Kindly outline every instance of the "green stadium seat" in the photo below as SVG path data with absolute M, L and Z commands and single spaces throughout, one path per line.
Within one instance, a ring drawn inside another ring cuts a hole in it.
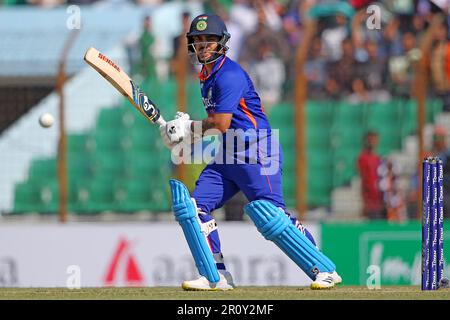
M 384 124 L 385 125 L 393 125 L 397 126 L 399 119 L 399 111 L 395 103 L 374 103 L 366 105 L 366 124 L 368 129 L 376 131 L 379 126 Z
M 363 139 L 365 132 L 364 126 L 358 126 L 356 123 L 350 126 L 345 126 L 337 128 L 333 128 L 331 132 L 333 149 L 361 149 L 363 145 Z
M 167 161 L 161 161 L 156 158 L 152 158 L 132 157 L 127 161 L 127 165 L 125 171 L 125 176 L 131 178 L 136 178 L 156 180 L 161 179 L 169 179 L 172 174 L 171 164 Z
M 403 138 L 408 135 L 414 134 L 417 128 L 417 111 L 416 102 L 413 100 L 399 100 L 401 111 L 401 121 L 400 125 Z
M 364 121 L 364 106 L 358 105 L 352 105 L 345 103 L 336 103 L 334 107 L 335 107 L 334 113 L 333 126 L 339 128 L 354 126 L 358 124 L 363 125 Z
M 295 172 L 296 160 L 296 156 L 295 149 L 291 148 L 285 148 L 287 149 L 283 149 L 283 172 L 285 175 L 288 174 Z
M 29 178 L 33 180 L 37 180 L 37 181 L 41 180 L 56 179 L 57 173 L 57 162 L 56 158 L 48 158 L 46 159 L 36 159 L 32 161 L 29 171 Z
M 206 118 L 207 114 L 203 104 L 201 95 L 200 88 L 197 81 L 188 81 L 187 88 L 187 97 L 188 101 L 187 109 L 192 119 L 197 120 Z
M 83 133 L 79 134 L 68 134 L 67 137 L 67 148 L 68 152 L 87 152 L 93 149 L 93 143 L 91 138 L 89 134 Z
M 93 169 L 95 174 L 105 173 L 105 175 L 122 175 L 125 171 L 126 162 L 125 161 L 125 153 L 121 152 L 113 151 L 105 152 L 97 153 L 93 154 Z
M 275 105 L 271 108 L 270 113 L 268 116 L 270 122 L 272 127 L 275 128 L 282 128 L 286 126 L 294 126 L 294 109 L 292 103 L 281 103 L 276 105 Z
M 118 130 L 120 131 L 124 124 L 124 108 L 117 107 L 115 108 L 106 108 L 101 110 L 98 116 L 97 123 L 97 128 L 101 129 Z M 130 107 L 132 107 L 131 105 L 130 103 Z
M 434 123 L 435 121 L 436 116 L 442 112 L 443 110 L 443 105 L 442 100 L 438 99 L 428 99 L 426 102 L 426 113 L 427 123 Z
M 69 210 L 74 213 L 79 214 L 92 213 L 88 211 L 89 199 L 89 188 L 95 178 L 95 177 L 91 176 L 91 177 L 83 179 L 77 179 L 70 182 L 69 191 Z
M 144 79 L 139 85 L 142 91 L 146 92 L 148 94 L 154 94 L 154 92 L 158 92 L 160 83 L 159 82 L 157 78 L 151 77 L 147 77 L 149 78 Z
M 171 199 L 170 188 L 168 184 L 167 183 L 166 187 L 162 186 L 161 188 L 154 188 L 152 192 L 151 197 L 150 210 L 154 212 L 158 212 L 171 211 Z
M 307 193 L 308 205 L 313 206 L 330 206 L 330 196 L 333 185 L 333 172 L 334 168 L 333 163 L 333 154 L 331 150 L 323 150 L 325 151 L 313 152 L 308 152 L 308 176 L 307 178 L 308 182 Z
M 307 148 L 308 152 L 315 150 L 327 149 L 331 148 L 332 143 L 330 126 L 328 126 L 321 124 L 314 124 L 316 125 L 309 124 L 307 127 Z
M 397 126 L 380 126 L 378 132 L 380 137 L 379 139 L 379 143 L 377 151 L 382 155 L 385 156 L 395 150 L 400 150 L 402 146 L 401 133 L 401 129 Z
M 308 128 L 311 127 L 316 128 L 317 126 L 326 127 L 324 126 L 330 127 L 331 123 L 332 125 L 335 109 L 335 107 L 333 103 L 329 101 L 320 101 L 308 100 L 306 106 L 306 113 Z
M 119 198 L 118 203 L 118 211 L 131 213 L 135 211 L 145 210 L 152 211 L 166 211 L 170 210 L 171 203 L 169 197 L 169 187 L 168 183 L 164 184 L 162 182 L 158 183 L 143 181 L 143 179 L 134 179 L 132 180 L 125 180 L 118 189 Z
M 20 213 L 35 212 L 39 210 L 40 200 L 40 191 L 37 185 L 27 181 L 19 183 L 15 186 L 14 197 L 14 204 L 13 213 Z
M 115 191 L 116 183 L 99 179 L 93 179 L 91 183 L 88 187 L 86 191 L 86 200 L 82 209 L 82 213 L 98 213 L 106 211 L 116 211 L 118 207 L 115 201 L 116 199 Z
M 159 128 L 156 126 L 149 123 L 146 127 L 136 128 L 131 129 L 129 135 L 131 143 L 131 149 L 145 150 L 150 152 L 158 149 L 160 150 L 166 147 L 162 143 L 159 132 Z
M 332 168 L 333 164 L 333 153 L 331 149 L 323 149 L 325 150 L 310 151 L 308 152 L 307 157 L 307 162 L 309 170 L 322 170 Z
M 357 175 L 357 159 L 360 149 L 336 149 L 333 158 L 334 171 L 333 178 L 333 186 L 337 187 L 345 185 L 349 183 L 353 177 Z
M 127 130 L 144 132 L 148 130 L 154 125 L 147 119 L 138 111 L 136 110 L 131 106 L 129 113 L 128 111 L 124 116 L 124 120 L 125 126 Z
M 40 205 L 39 207 L 40 213 L 47 213 L 54 214 L 58 212 L 59 204 L 59 185 L 57 181 L 44 181 L 40 186 Z
M 93 174 L 94 168 L 92 158 L 92 154 L 90 153 L 79 151 L 81 152 L 71 152 L 67 154 L 67 167 L 69 178 L 71 180 L 75 179 L 88 177 Z
M 279 138 L 281 145 L 283 149 L 284 150 L 292 148 L 295 146 L 296 141 L 295 136 L 296 138 L 296 131 L 294 127 L 288 126 L 284 126 L 286 127 L 281 127 L 279 130 Z
M 296 184 L 295 175 L 291 174 L 289 175 L 283 175 L 283 187 L 282 185 L 283 191 L 283 195 L 285 202 L 286 207 L 291 208 L 295 208 L 296 204 Z
M 307 198 L 307 200 L 308 206 L 313 207 L 320 207 L 324 206 L 328 207 L 331 205 L 331 201 L 329 193 L 332 191 L 330 190 L 322 190 L 319 192 L 314 192 L 308 193 Z
M 285 206 L 288 208 L 295 208 L 296 206 L 296 201 L 295 197 L 286 197 L 284 198 L 285 202 Z
M 131 145 L 130 137 L 128 137 L 128 130 L 115 129 L 107 128 L 109 129 L 104 129 L 97 128 L 93 133 L 92 137 L 94 142 L 93 144 L 95 148 L 98 152 L 117 150 L 121 150 L 123 151 L 128 149 Z

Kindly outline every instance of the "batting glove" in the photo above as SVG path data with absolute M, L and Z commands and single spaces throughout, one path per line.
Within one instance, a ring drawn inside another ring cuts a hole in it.
M 172 143 L 177 143 L 181 141 L 186 138 L 190 139 L 192 131 L 191 130 L 191 126 L 192 120 L 189 120 L 189 115 L 185 113 L 181 114 L 177 114 L 175 119 L 171 121 L 167 122 L 166 131 L 167 135 Z

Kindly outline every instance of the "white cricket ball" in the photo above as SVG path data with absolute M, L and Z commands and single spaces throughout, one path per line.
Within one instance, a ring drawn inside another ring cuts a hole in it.
M 52 126 L 54 122 L 54 118 L 51 114 L 47 113 L 45 113 L 41 115 L 39 119 L 39 122 L 42 127 L 47 128 Z

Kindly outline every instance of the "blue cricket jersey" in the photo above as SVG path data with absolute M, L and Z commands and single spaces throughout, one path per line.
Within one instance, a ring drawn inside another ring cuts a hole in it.
M 217 162 L 221 157 L 216 155 L 215 161 L 207 165 L 197 181 L 193 196 L 201 210 L 208 213 L 217 208 L 240 190 L 245 194 L 249 201 L 258 200 L 267 200 L 279 207 L 284 208 L 284 202 L 282 194 L 282 155 L 281 148 L 271 129 L 258 95 L 248 74 L 236 63 L 223 55 L 215 64 L 210 74 L 206 75 L 204 68 L 200 74 L 202 99 L 208 114 L 223 113 L 232 113 L 230 128 L 243 131 L 245 135 L 233 137 L 238 141 L 244 141 L 244 152 L 236 148 L 240 143 L 236 143 L 232 151 L 226 144 L 226 137 L 234 134 L 228 130 L 222 136 L 222 146 L 221 151 L 225 156 L 224 162 Z M 245 134 L 249 131 L 256 132 L 252 137 Z M 230 155 L 234 163 L 229 164 Z M 255 161 L 250 163 L 249 159 Z
M 205 68 L 199 75 L 201 83 L 201 92 L 203 103 L 208 114 L 221 113 L 232 113 L 233 117 L 231 122 L 230 129 L 270 129 L 270 125 L 264 112 L 262 104 L 260 99 L 254 88 L 252 81 L 246 72 L 235 62 L 225 56 L 221 56 L 216 62 L 210 74 L 205 77 Z
M 279 157 L 279 147 L 273 148 L 271 136 L 272 132 L 270 125 L 266 116 L 260 99 L 248 74 L 243 70 L 241 66 L 224 55 L 217 60 L 210 74 L 206 75 L 206 71 L 204 67 L 199 75 L 201 87 L 201 92 L 203 103 L 208 114 L 229 113 L 233 114 L 229 130 L 233 130 L 234 139 L 233 149 L 227 148 L 226 139 L 230 132 L 224 133 L 220 138 L 224 157 L 222 161 L 226 161 L 225 157 L 231 157 L 235 159 L 245 159 L 246 163 L 249 163 L 250 159 L 257 159 L 258 162 L 264 162 L 264 159 L 276 153 Z M 256 152 L 249 146 L 258 146 Z M 233 140 L 230 136 L 229 143 Z M 240 128 L 243 131 L 235 131 Z

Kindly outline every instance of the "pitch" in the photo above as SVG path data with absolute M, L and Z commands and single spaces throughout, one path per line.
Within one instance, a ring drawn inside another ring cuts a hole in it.
M 377 290 L 370 290 L 365 287 L 355 286 L 340 286 L 330 290 L 314 291 L 306 287 L 294 287 L 271 286 L 267 287 L 239 287 L 232 291 L 222 292 L 187 292 L 178 287 L 97 288 L 68 289 L 64 288 L 0 288 L 0 300 L 12 299 L 16 300 L 27 299 L 47 299 L 78 300 L 82 299 L 97 300 L 109 300 L 113 299 L 134 300 L 238 300 L 323 300 L 420 300 L 450 300 L 450 289 L 444 289 L 436 291 L 421 291 L 419 286 L 385 286 Z

